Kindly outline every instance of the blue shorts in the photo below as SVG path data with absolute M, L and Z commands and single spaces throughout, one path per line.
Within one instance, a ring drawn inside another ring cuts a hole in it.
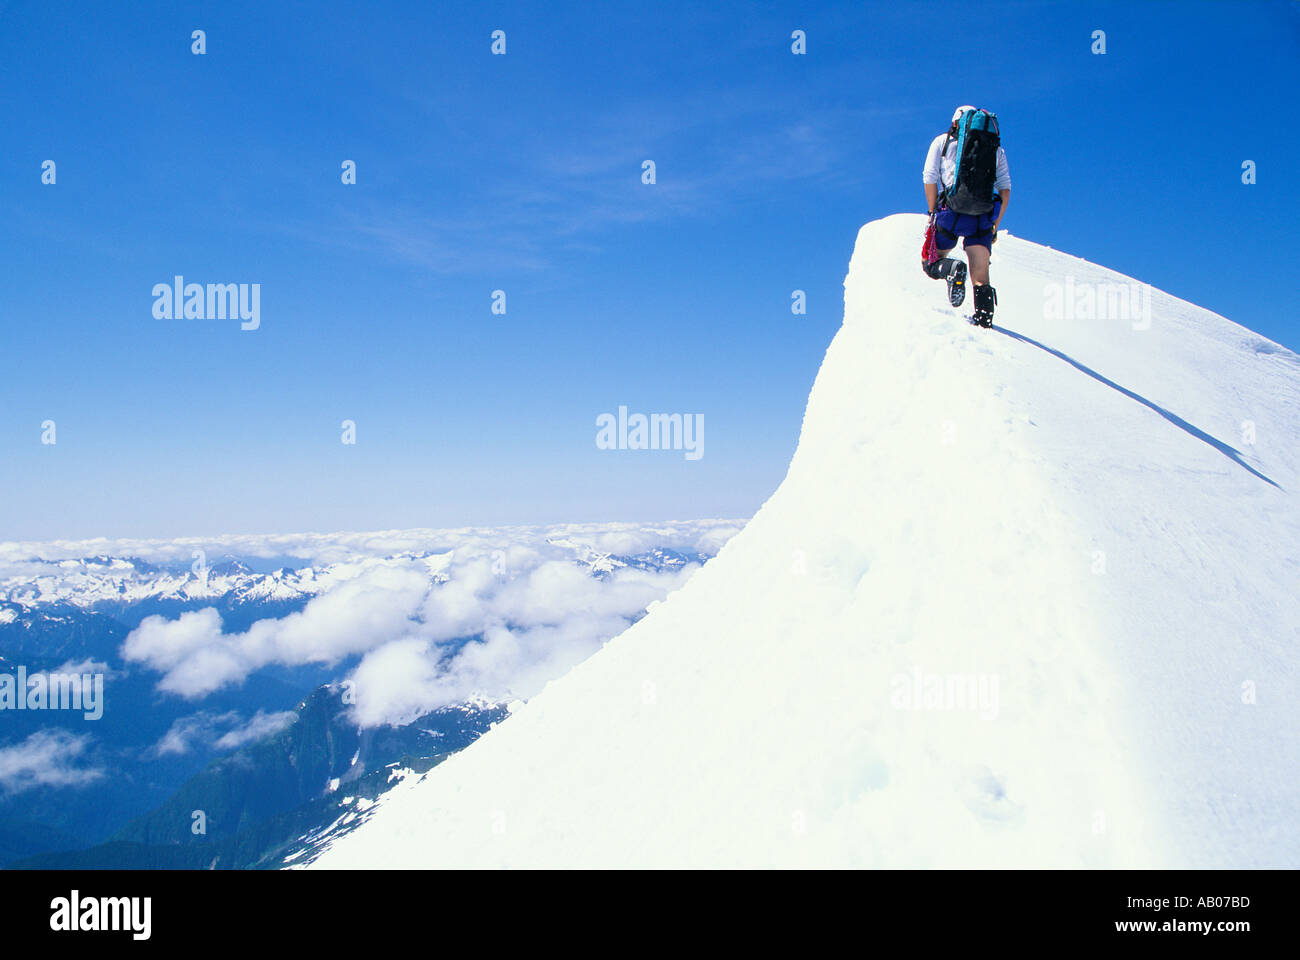
M 945 206 L 941 207 L 936 217 L 935 243 L 940 250 L 949 250 L 955 247 L 959 237 L 964 238 L 962 247 L 981 246 L 991 249 L 992 229 L 1001 207 L 1001 200 L 994 200 L 993 210 L 988 214 L 978 215 L 962 215 L 950 210 Z

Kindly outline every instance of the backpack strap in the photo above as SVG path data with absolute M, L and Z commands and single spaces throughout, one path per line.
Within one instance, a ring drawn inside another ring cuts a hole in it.
M 952 134 L 953 126 L 949 127 L 940 156 L 940 191 L 936 203 L 936 210 L 945 205 L 948 192 L 948 187 L 942 183 L 942 166 L 946 153 L 947 147 L 953 138 Z
M 957 134 L 956 138 L 957 146 L 954 169 L 954 181 L 952 187 L 955 191 L 960 173 L 960 167 L 967 137 L 975 112 L 969 111 L 957 122 Z

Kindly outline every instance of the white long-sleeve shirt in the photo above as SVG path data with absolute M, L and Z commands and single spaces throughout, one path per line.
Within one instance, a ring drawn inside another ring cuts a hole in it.
M 944 152 L 944 142 L 948 135 L 944 133 L 934 139 L 929 148 L 923 169 L 923 184 L 941 184 L 941 190 L 952 188 L 957 160 L 957 138 L 953 137 Z M 1011 180 L 1004 149 L 999 145 L 996 157 L 996 174 L 994 186 L 995 191 L 1010 190 Z M 943 151 L 942 159 L 939 155 Z

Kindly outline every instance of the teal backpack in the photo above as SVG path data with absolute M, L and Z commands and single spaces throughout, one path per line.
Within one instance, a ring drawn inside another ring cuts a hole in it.
M 957 145 L 957 163 L 953 184 L 945 193 L 943 199 L 948 208 L 959 214 L 978 215 L 990 213 L 997 195 L 994 185 L 996 178 L 997 155 L 1000 145 L 1000 136 L 996 115 L 981 109 L 972 109 L 964 112 L 957 122 L 955 131 L 950 131 L 944 147 L 945 154 L 949 142 L 955 138 Z

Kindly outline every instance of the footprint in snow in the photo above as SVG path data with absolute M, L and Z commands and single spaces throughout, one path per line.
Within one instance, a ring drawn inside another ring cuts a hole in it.
M 968 768 L 958 784 L 958 793 L 966 807 L 980 819 L 991 824 L 1011 824 L 1021 822 L 1024 814 L 1023 806 L 1014 802 L 1008 797 L 1004 782 L 986 766 L 979 765 Z

